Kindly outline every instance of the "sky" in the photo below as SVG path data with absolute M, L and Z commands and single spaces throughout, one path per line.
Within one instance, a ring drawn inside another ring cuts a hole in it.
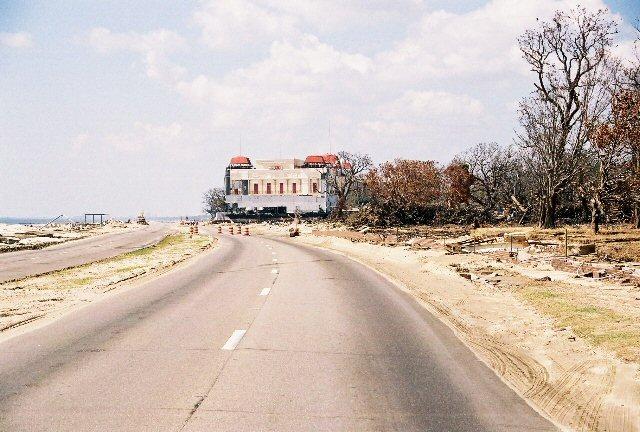
M 341 150 L 370 154 L 377 163 L 396 158 L 431 159 L 443 162 L 479 142 L 511 143 L 517 126 L 516 104 L 532 90 L 532 76 L 518 53 L 517 36 L 558 9 L 568 10 L 580 4 L 588 8 L 607 8 L 620 25 L 615 49 L 622 57 L 632 54 L 633 27 L 640 15 L 640 1 L 606 0 L 448 0 L 214 0 L 169 2 L 152 0 L 79 1 L 0 1 L 0 216 L 49 216 L 102 212 L 125 217 L 142 211 L 153 216 L 201 214 L 201 194 L 208 188 L 222 185 L 224 169 L 231 157 L 241 153 L 252 158 L 298 157 Z

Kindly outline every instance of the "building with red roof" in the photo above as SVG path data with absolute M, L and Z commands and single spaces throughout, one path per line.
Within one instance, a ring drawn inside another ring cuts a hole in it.
M 336 172 L 336 168 L 340 166 L 339 158 L 334 154 L 316 155 L 308 155 L 305 159 L 279 159 L 251 161 L 249 157 L 240 155 L 232 157 L 225 172 L 225 188 L 227 204 L 235 211 L 241 212 L 312 213 L 328 213 L 337 202 L 337 197 L 328 190 L 327 177 L 332 172 Z

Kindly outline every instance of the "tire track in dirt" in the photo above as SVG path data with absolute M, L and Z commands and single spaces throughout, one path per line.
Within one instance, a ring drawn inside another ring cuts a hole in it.
M 615 371 L 615 367 L 607 367 L 603 362 L 587 361 L 576 364 L 555 380 L 550 380 L 549 373 L 545 367 L 527 354 L 504 343 L 455 317 L 448 307 L 435 301 L 424 293 L 413 290 L 416 296 L 429 305 L 457 334 L 462 339 L 487 362 L 494 371 L 545 414 L 578 431 L 604 431 L 608 429 L 601 427 L 603 398 L 611 392 Z M 578 385 L 588 379 L 593 382 L 593 373 L 589 372 L 595 368 L 608 368 L 597 383 L 586 386 Z

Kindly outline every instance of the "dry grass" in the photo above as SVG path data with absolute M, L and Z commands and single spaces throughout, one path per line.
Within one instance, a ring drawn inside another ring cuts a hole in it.
M 598 245 L 597 250 L 598 255 L 620 261 L 633 261 L 637 262 L 640 261 L 640 241 L 631 241 L 627 242 L 611 242 Z
M 522 284 L 520 289 L 516 290 L 525 300 L 531 304 L 540 312 L 553 318 L 557 329 L 569 328 L 577 335 L 593 344 L 607 349 L 617 354 L 622 360 L 640 362 L 640 321 L 637 316 L 630 315 L 621 310 L 615 310 L 599 305 L 595 299 L 577 293 L 573 288 L 558 282 L 535 282 Z

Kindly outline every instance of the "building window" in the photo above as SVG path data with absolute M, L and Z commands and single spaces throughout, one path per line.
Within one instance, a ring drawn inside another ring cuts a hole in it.
M 317 193 L 318 191 L 318 184 L 314 182 L 312 185 L 312 187 L 313 193 Z
M 254 194 L 258 194 L 259 192 L 259 186 L 256 182 L 253 186 L 253 192 Z
M 292 186 L 292 192 L 293 194 L 297 193 L 297 183 L 293 183 Z
M 279 186 L 279 192 L 280 194 L 284 194 L 284 183 L 280 183 Z
M 271 194 L 272 192 L 271 187 L 271 183 L 267 183 L 267 188 L 266 192 L 267 194 Z

